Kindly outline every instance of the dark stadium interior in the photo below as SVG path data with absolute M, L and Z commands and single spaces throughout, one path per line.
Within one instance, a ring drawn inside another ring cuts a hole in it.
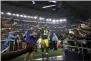
M 47 25 L 49 30 L 51 31 L 52 35 L 54 34 L 52 33 L 56 33 L 58 37 L 59 38 L 60 38 L 60 34 L 63 34 L 68 33 L 69 28 L 70 29 L 77 29 L 79 25 L 82 21 L 85 21 L 89 19 L 91 23 L 91 1 L 53 1 L 55 2 L 49 1 L 1 1 L 1 18 L 3 19 L 7 19 L 7 20 L 11 18 L 13 18 L 13 20 L 18 24 L 14 26 L 13 27 L 14 32 L 15 30 L 15 35 L 21 35 L 27 31 L 31 26 L 35 26 L 39 25 L 41 27 L 45 25 L 45 24 Z M 2 33 L 1 34 L 1 40 L 3 40 L 7 39 L 7 35 L 9 34 L 3 34 L 5 32 L 1 30 Z M 54 5 L 54 6 L 46 8 L 42 8 L 46 6 L 51 6 L 49 5 Z M 90 54 L 90 61 L 91 59 L 91 52 Z M 3 49 L 3 45 L 1 46 L 2 48 L 1 50 Z M 64 21 L 62 21 L 60 20 L 64 19 Z M 91 51 L 91 47 L 90 45 L 90 49 Z M 76 37 L 78 38 L 81 36 Z M 25 15 L 24 16 L 24 17 L 21 16 Z M 56 20 L 55 21 L 55 22 L 52 21 Z M 3 28 L 3 26 L 0 27 Z M 20 56 L 22 54 L 21 52 Z M 11 13 L 9 14 L 6 13 Z M 91 42 L 91 37 L 90 40 Z M 89 34 L 91 34 L 90 32 Z M 1 43 L 3 44 L 3 42 Z M 32 51 L 31 49 L 30 51 Z M 9 54 L 11 54 L 10 52 Z M 8 56 L 7 54 L 6 56 Z M 8 59 L 7 57 L 6 59 Z M 15 15 L 17 16 L 14 16 Z M 90 31 L 91 33 L 91 30 Z

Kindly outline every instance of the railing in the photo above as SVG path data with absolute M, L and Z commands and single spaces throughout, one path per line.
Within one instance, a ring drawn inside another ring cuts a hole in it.
M 66 58 L 64 59 L 72 58 L 70 59 L 73 60 L 78 60 L 85 61 L 86 60 L 91 61 L 91 44 L 91 40 L 67 40 L 68 41 L 66 45 L 65 44 L 66 48 L 66 50 L 64 46 L 64 53 Z M 83 42 L 83 41 L 87 42 L 86 43 L 85 42 L 86 47 L 84 47 Z M 89 52 L 88 54 L 88 52 L 84 52 L 84 50 L 90 51 Z M 79 41 L 80 46 L 78 45 L 77 44 Z M 89 43 L 90 44 L 88 48 L 88 44 L 87 43 Z M 78 51 L 75 51 L 76 48 Z M 71 44 L 72 42 L 73 44 L 74 45 Z M 80 51 L 79 53 L 77 52 Z M 72 50 L 73 49 L 75 50 Z M 69 58 L 67 58 L 67 57 L 68 57 Z M 76 44 L 75 44 L 75 43 L 76 43 Z
M 22 49 L 23 49 L 23 43 L 21 42 L 18 43 L 15 39 L 15 41 L 8 41 L 8 46 L 6 48 L 4 45 L 6 41 L 4 40 L 2 40 L 1 43 L 1 53 L 4 53 L 5 51 L 9 52 L 12 51 L 16 51 Z

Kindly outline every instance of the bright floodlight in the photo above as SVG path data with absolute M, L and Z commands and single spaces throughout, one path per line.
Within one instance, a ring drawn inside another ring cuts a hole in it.
M 24 14 L 24 18 L 27 18 L 26 14 L 25 16 Z
M 55 21 L 57 20 L 52 20 L 53 23 L 57 22 Z
M 17 17 L 19 17 L 19 14 L 16 14 Z
M 48 20 L 51 21 L 51 19 Z
M 56 20 L 56 22 L 59 22 L 59 20 Z
M 35 1 L 32 1 L 33 4 L 35 4 Z
M 39 19 L 40 20 L 42 20 L 41 16 Z
M 14 16 L 17 14 L 12 14 Z
M 29 15 L 28 18 L 31 18 Z
M 13 15 L 9 12 L 5 13 L 8 15 Z
M 46 19 L 46 21 L 51 21 L 51 19 Z
M 4 12 L 1 12 L 1 14 L 4 14 Z
M 63 19 L 63 21 L 66 21 L 66 19 Z
M 50 6 L 45 6 L 41 8 L 46 8 L 55 6 L 57 5 L 48 5 Z
M 33 19 L 33 16 L 29 17 Z
M 44 18 L 40 17 L 39 20 L 44 20 Z
M 37 19 L 37 16 L 34 16 L 34 19 Z
M 60 23 L 61 22 L 64 20 L 60 19 Z
M 25 17 L 22 15 L 20 15 L 20 17 Z
M 56 3 L 56 1 L 48 1 L 51 2 Z
M 49 19 L 46 19 L 46 21 L 49 21 Z

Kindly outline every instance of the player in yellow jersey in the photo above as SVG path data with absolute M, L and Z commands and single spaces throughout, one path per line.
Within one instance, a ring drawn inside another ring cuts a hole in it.
M 45 25 L 44 28 L 41 29 L 41 39 L 42 37 L 41 43 L 42 55 L 43 59 L 44 57 L 43 58 L 44 55 L 44 49 L 46 49 L 46 54 L 48 57 L 48 53 L 49 43 L 49 37 L 50 33 L 48 29 L 47 25 Z

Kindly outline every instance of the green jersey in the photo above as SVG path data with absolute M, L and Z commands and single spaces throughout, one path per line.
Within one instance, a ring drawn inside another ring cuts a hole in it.
M 42 31 L 42 36 L 41 34 L 42 39 L 48 39 L 49 31 L 48 29 L 42 28 L 41 33 Z

